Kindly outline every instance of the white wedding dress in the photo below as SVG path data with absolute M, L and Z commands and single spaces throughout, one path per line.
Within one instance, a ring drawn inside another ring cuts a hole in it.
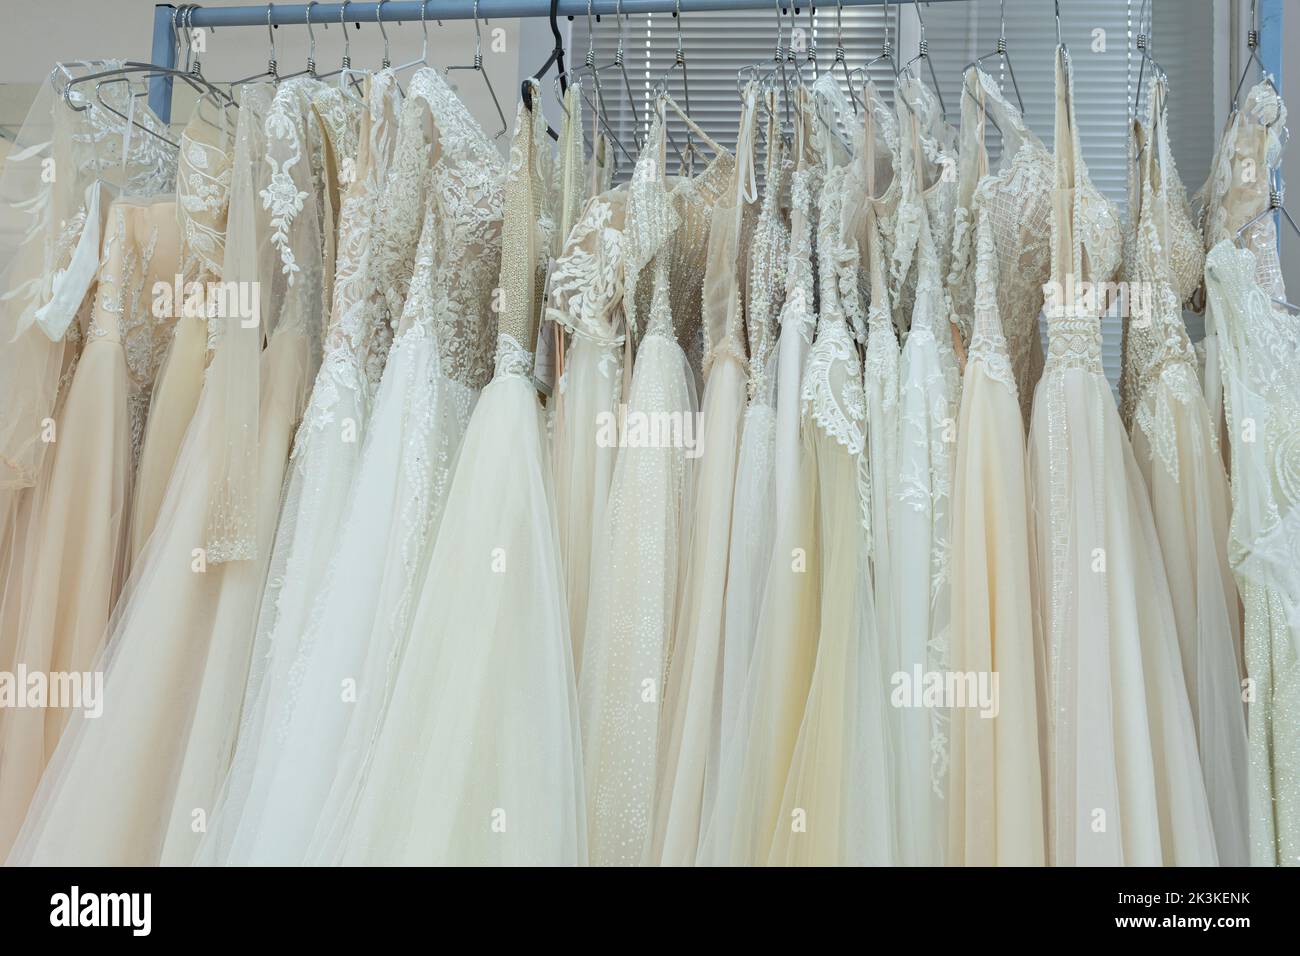
M 733 157 L 715 146 L 713 162 L 698 176 L 669 181 L 665 169 L 665 109 L 671 109 L 691 125 L 695 135 L 712 147 L 712 141 L 665 96 L 656 104 L 656 117 L 629 184 L 629 213 L 625 224 L 624 299 L 629 335 L 641 330 L 627 401 L 627 420 L 596 542 L 579 685 L 590 856 L 593 865 L 640 865 L 649 850 L 656 765 L 662 729 L 661 708 L 675 633 L 697 464 L 687 443 L 698 441 L 696 383 L 686 352 L 691 336 L 698 336 L 711 216 L 732 176 Z M 650 423 L 675 422 L 667 434 L 650 432 Z
M 576 697 L 543 410 L 531 376 L 553 218 L 544 191 L 550 182 L 545 117 L 520 106 L 505 188 L 500 287 L 504 305 L 500 314 L 496 372 L 474 411 L 447 498 L 446 510 L 421 588 L 409 644 L 339 858 L 344 864 L 571 865 L 586 863 L 586 835 Z M 538 102 L 540 85 L 532 80 L 532 99 Z
M 325 584 L 316 596 L 289 673 L 290 684 L 273 719 L 267 752 L 255 765 L 241 809 L 223 818 L 213 861 L 280 864 L 331 861 L 346 830 L 395 681 L 464 430 L 490 366 L 490 348 L 495 329 L 490 307 L 500 254 L 501 156 L 436 70 L 420 70 L 407 85 L 389 176 L 371 242 L 374 274 L 369 281 L 387 297 L 386 314 L 395 325 L 342 524 L 333 543 Z
M 1101 363 L 1101 303 L 1091 291 L 1112 280 L 1120 267 L 1121 243 L 1117 213 L 1089 182 L 1080 147 L 1068 53 L 1057 50 L 1052 289 L 1047 308 L 1049 343 L 1046 368 L 1035 395 L 1029 446 L 1030 487 L 1044 671 L 1045 752 L 1048 861 L 1055 865 L 1215 865 L 1217 853 L 1179 652 L 1175 618 L 1145 486 L 1119 418 Z
M 1194 225 L 1176 169 L 1168 137 L 1164 79 L 1157 77 L 1152 84 L 1146 122 L 1134 121 L 1133 147 L 1138 156 L 1130 206 L 1135 220 L 1128 257 L 1130 289 L 1140 292 L 1125 330 L 1120 406 L 1130 424 L 1134 454 L 1146 481 L 1171 593 L 1184 672 L 1221 866 L 1243 866 L 1249 863 L 1247 792 L 1249 773 L 1240 663 L 1241 632 L 1237 590 L 1228 561 L 1230 491 L 1214 424 L 1197 379 L 1196 357 L 1183 323 L 1182 306 L 1201 285 L 1204 261 L 1201 237 Z

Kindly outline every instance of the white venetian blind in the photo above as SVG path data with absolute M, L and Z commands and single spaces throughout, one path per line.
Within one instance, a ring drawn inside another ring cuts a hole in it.
M 1061 36 L 1071 51 L 1075 81 L 1075 106 L 1084 156 L 1094 182 L 1126 215 L 1128 113 L 1136 90 L 1138 58 L 1135 42 L 1142 0 L 1061 0 Z M 1218 127 L 1213 106 L 1213 0 L 1153 0 L 1152 50 L 1170 75 L 1170 124 L 1177 166 L 1190 194 L 1206 176 Z M 725 147 L 734 146 L 739 107 L 735 72 L 745 64 L 771 61 L 777 18 L 774 8 L 726 13 L 689 13 L 683 16 L 682 35 L 689 73 L 691 115 Z M 998 0 L 942 0 L 920 5 L 931 56 L 950 122 L 960 119 L 961 69 L 977 56 L 995 50 L 999 31 Z M 1050 149 L 1053 141 L 1054 103 L 1053 68 L 1057 29 L 1052 0 L 1005 0 L 1007 40 L 1028 123 Z M 644 126 L 655 82 L 672 63 L 678 32 L 671 14 L 628 16 L 624 30 L 624 54 Z M 844 45 L 853 68 L 880 53 L 885 13 L 880 6 L 844 7 L 842 14 Z M 812 28 L 807 7 L 800 7 L 796 26 L 814 37 L 823 70 L 832 64 L 836 39 L 834 4 L 818 5 Z M 603 71 L 610 120 L 631 152 L 633 115 L 615 70 Z M 900 63 L 917 53 L 917 12 L 911 4 L 891 5 L 891 31 Z M 1104 319 L 1104 365 L 1113 383 L 1118 378 L 1121 335 L 1118 314 Z M 613 18 L 607 18 L 594 29 L 597 63 L 610 63 L 618 40 Z M 585 20 L 575 20 L 571 57 L 580 64 L 588 46 Z M 996 57 L 983 63 L 1014 101 L 1010 79 Z M 685 105 L 679 71 L 673 72 L 669 90 Z M 875 76 L 884 90 L 891 86 L 884 68 Z M 684 134 L 678 122 L 669 125 L 679 144 Z M 1200 335 L 1199 320 L 1189 316 L 1194 339 Z M 790 17 L 785 18 L 784 42 L 788 43 Z M 928 68 L 919 74 L 929 83 Z M 901 33 L 893 26 L 901 18 Z

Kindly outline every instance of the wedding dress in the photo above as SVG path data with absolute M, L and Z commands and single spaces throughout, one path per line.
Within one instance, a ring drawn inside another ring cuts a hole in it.
M 1016 269 L 1019 263 L 1019 223 L 1041 203 L 1050 211 L 1050 203 L 1037 191 L 1021 191 L 1038 155 L 1025 139 L 1015 147 L 1004 132 L 1020 129 L 1019 118 L 984 75 L 971 71 L 962 104 L 963 201 L 957 218 L 968 239 L 954 242 L 956 258 L 950 277 L 954 288 L 974 291 L 957 427 L 952 496 L 952 623 L 948 669 L 972 682 L 996 674 L 989 700 L 969 699 L 952 711 L 949 748 L 950 767 L 947 797 L 948 864 L 1043 866 L 1045 858 L 1031 570 L 1025 438 L 1020 421 L 1016 368 L 1001 318 L 1000 299 L 1004 283 L 1003 268 Z M 1004 166 L 990 172 L 984 140 L 986 110 L 994 106 L 1004 133 Z
M 201 808 L 210 824 L 235 751 L 246 690 L 251 687 L 255 698 L 260 675 L 253 665 L 259 604 L 274 599 L 285 576 L 284 553 L 275 550 L 276 530 L 295 520 L 294 500 L 286 501 L 294 437 L 308 407 L 312 386 L 321 365 L 322 341 L 329 319 L 335 270 L 339 193 L 337 176 L 354 165 L 362 103 L 339 88 L 308 80 L 295 87 L 281 84 L 268 116 L 269 161 L 295 165 L 306 152 L 316 220 L 305 228 L 319 237 L 320 262 L 310 280 L 285 292 L 287 314 L 282 314 L 268 343 L 268 354 L 278 345 L 293 357 L 295 387 L 289 401 L 272 407 L 261 417 L 262 427 L 258 450 L 274 455 L 259 471 L 260 493 L 256 548 L 244 562 L 243 575 L 223 581 L 223 591 L 215 613 L 216 623 L 178 781 L 162 857 L 163 865 L 188 865 L 194 861 L 204 830 L 194 823 L 195 810 Z M 289 213 L 288 192 L 273 172 L 271 184 L 263 198 L 272 213 L 272 244 L 280 247 L 282 269 L 286 254 L 276 222 Z M 303 118 L 301 132 L 288 132 L 298 110 Z
M 501 205 L 500 154 L 436 70 L 417 71 L 408 84 L 387 179 L 371 236 L 367 285 L 387 296 L 377 307 L 365 368 L 371 383 L 382 370 L 341 524 L 331 544 L 324 582 L 314 599 L 281 689 L 268 702 L 256 763 L 233 768 L 220 827 L 203 847 L 202 862 L 289 864 L 332 861 L 347 827 L 394 684 L 464 429 L 489 370 L 493 291 L 500 254 Z M 385 361 L 383 328 L 389 316 L 399 320 Z
M 34 493 L 29 544 L 21 565 L 24 576 L 15 664 L 34 674 L 89 674 L 101 650 L 104 633 L 126 573 L 127 526 L 134 473 L 153 379 L 171 328 L 171 312 L 154 313 L 154 283 L 169 282 L 178 261 L 179 238 L 173 201 L 118 199 L 108 209 L 94 301 L 76 369 L 54 424 L 58 436 Z M 0 845 L 6 850 L 71 712 L 67 705 L 51 699 L 43 708 L 24 707 L 7 714 L 0 740 Z
M 229 854 L 228 838 L 245 813 L 258 820 L 263 807 L 249 808 L 250 797 L 279 766 L 287 712 L 291 709 L 301 672 L 297 667 L 302 637 L 309 627 L 313 604 L 325 581 L 365 437 L 372 395 L 381 371 L 387 342 L 383 293 L 374 285 L 373 242 L 392 150 L 400 93 L 391 70 L 366 77 L 367 94 L 351 181 L 340 207 L 332 310 L 320 368 L 294 442 L 268 576 L 254 637 L 236 750 L 198 858 L 203 863 Z
M 1264 216 L 1236 237 L 1267 205 L 1272 171 L 1280 165 L 1287 112 L 1273 85 L 1262 81 L 1248 92 L 1242 110 L 1231 118 L 1205 189 L 1204 232 L 1210 252 L 1206 260 L 1207 396 L 1213 410 L 1226 413 L 1233 507 L 1228 551 L 1244 607 L 1244 647 L 1248 730 L 1250 859 L 1253 865 L 1293 864 L 1300 852 L 1300 655 L 1295 612 L 1296 552 L 1283 544 L 1293 524 L 1294 475 L 1295 318 L 1271 307 L 1269 298 L 1287 298 L 1278 254 L 1275 216 Z M 1233 251 L 1234 240 L 1251 253 Z
M 231 698 L 219 696 L 246 662 L 264 560 L 275 522 L 291 432 L 310 382 L 312 343 L 320 335 L 323 240 L 318 179 L 325 159 L 315 124 L 309 125 L 311 80 L 289 80 L 278 86 L 246 86 L 241 103 L 223 278 L 260 291 L 260 298 L 219 322 L 217 349 L 155 528 L 115 610 L 104 655 L 96 666 L 104 672 L 105 694 L 119 702 L 94 721 L 74 714 L 41 782 L 8 862 L 146 865 L 159 862 L 168 830 L 202 828 L 210 803 L 194 802 L 204 780 L 196 773 L 187 792 L 177 793 L 187 776 L 186 759 L 219 764 L 219 745 L 230 728 Z M 260 356 L 264 329 L 271 338 Z
M 1300 700 L 1300 623 L 1297 613 L 1300 579 L 1297 569 L 1297 455 L 1300 414 L 1300 340 L 1293 315 L 1274 307 L 1270 299 L 1283 293 L 1279 273 L 1273 286 L 1260 285 L 1257 256 L 1225 239 L 1212 248 L 1205 262 L 1207 300 L 1216 325 L 1233 465 L 1230 555 L 1245 606 L 1245 641 L 1250 732 L 1250 858 L 1253 865 L 1294 865 L 1300 846 L 1300 790 L 1297 704 Z
M 624 233 L 624 305 L 628 334 L 640 332 L 627 400 L 627 419 L 596 540 L 579 686 L 590 856 L 594 865 L 643 864 L 651 833 L 656 760 L 660 744 L 662 703 L 672 654 L 695 483 L 698 445 L 696 379 L 688 358 L 689 342 L 700 333 L 702 289 L 709 251 L 710 222 L 735 168 L 733 156 L 720 149 L 665 95 L 657 103 L 652 127 L 632 175 Z M 671 108 L 715 154 L 704 173 L 670 182 L 665 171 L 665 112 Z
M 341 857 L 343 863 L 474 865 L 572 865 L 586 863 L 586 836 L 576 697 L 544 419 L 531 374 L 553 218 L 544 190 L 550 181 L 545 117 L 520 105 L 505 187 L 497 369 L 474 411 L 447 498 L 447 506 L 414 615 L 412 634 Z M 538 102 L 540 84 L 532 80 L 532 101 Z
M 787 287 L 776 356 L 776 415 L 774 445 L 773 490 L 777 511 L 772 550 L 765 570 L 758 566 L 766 585 L 757 615 L 754 647 L 733 737 L 721 755 L 718 788 L 712 814 L 701 839 L 698 862 L 709 865 L 755 865 L 767 861 L 815 662 L 817 640 L 820 549 L 814 537 L 816 462 L 800 435 L 802 381 L 816 323 L 813 245 L 817 228 L 817 203 L 826 166 L 827 139 L 818 134 L 811 91 L 801 86 L 796 93 L 795 155 Z
M 1168 141 L 1165 81 L 1157 77 L 1151 90 L 1146 122 L 1133 122 L 1137 166 L 1130 204 L 1135 220 L 1129 253 L 1129 280 L 1132 313 L 1125 330 L 1120 408 L 1128 410 L 1135 457 L 1146 481 L 1171 592 L 1184 671 L 1221 865 L 1248 866 L 1247 744 L 1239 662 L 1240 624 L 1236 588 L 1228 562 L 1230 492 L 1215 429 L 1198 381 L 1195 356 L 1183 323 L 1182 305 L 1202 283 L 1203 257 L 1201 238 L 1192 221 Z
M 176 150 L 161 137 L 163 126 L 146 106 L 132 113 L 142 130 L 122 120 L 137 91 L 124 84 L 110 84 L 93 97 L 70 83 L 77 75 L 119 65 L 109 62 L 58 64 L 43 83 L 6 159 L 0 181 L 0 349 L 0 669 L 12 673 L 24 596 L 29 592 L 31 566 L 25 559 L 37 535 L 31 528 L 38 482 L 42 482 L 59 438 L 58 426 L 89 326 L 106 216 L 115 195 L 151 197 L 172 191 L 176 176 Z
M 699 418 L 709 426 L 699 438 L 697 485 L 684 552 L 684 575 L 663 699 L 648 863 L 659 865 L 692 866 L 696 856 L 704 802 L 704 778 L 718 711 L 731 522 L 747 380 L 742 285 L 746 233 L 751 233 L 758 200 L 754 160 L 758 91 L 752 84 L 746 88 L 740 121 L 733 181 L 714 208 L 710 226 L 708 257 L 703 284 L 703 322 L 706 383 Z
M 1056 58 L 1055 188 L 1052 237 L 1052 273 L 1048 301 L 1049 356 L 1035 395 L 1029 447 L 1029 472 L 1043 648 L 1048 857 L 1054 865 L 1213 865 L 1216 861 L 1213 832 L 1179 654 L 1175 618 L 1144 483 L 1116 411 L 1102 367 L 1099 286 L 1112 280 L 1120 265 L 1121 245 L 1116 211 L 1090 184 L 1080 148 L 1068 54 L 1059 46 Z
M 232 171 L 231 162 L 233 128 L 229 128 L 225 111 L 220 114 L 221 126 L 204 115 L 202 103 L 181 136 L 176 187 L 180 240 L 179 287 L 172 290 L 172 306 L 175 316 L 174 332 L 154 385 L 142 445 L 130 522 L 128 568 L 139 558 L 152 531 L 187 428 L 197 406 L 210 353 L 208 297 L 221 277 Z
M 896 670 L 889 675 L 891 704 L 900 711 L 901 729 L 895 753 L 900 791 L 900 859 L 908 865 L 942 865 L 946 840 L 947 739 L 948 707 L 922 704 L 919 694 L 924 675 L 948 671 L 950 592 L 952 451 L 960 383 L 946 317 L 950 312 L 941 283 L 939 249 L 930 221 L 931 194 L 944 190 L 943 168 L 954 161 L 923 135 L 930 105 L 919 84 L 912 84 L 912 112 L 900 107 L 899 120 L 907 141 L 900 150 L 903 211 L 914 206 L 919 222 L 916 240 L 914 304 L 899 362 L 897 485 L 889 521 L 895 586 Z
M 766 132 L 767 151 L 760 211 L 749 243 L 744 318 L 748 352 L 747 404 L 745 408 L 737 462 L 728 557 L 718 711 L 706 762 L 700 836 L 707 830 L 721 785 L 722 755 L 734 748 L 756 634 L 758 612 L 762 601 L 768 564 L 771 559 L 776 518 L 773 484 L 775 425 L 775 372 L 776 318 L 785 299 L 790 236 L 786 211 L 782 205 L 791 173 L 787 150 L 777 128 L 778 111 L 775 91 L 766 91 Z
M 813 540 L 820 546 L 820 629 L 813 672 L 768 861 L 771 865 L 890 865 L 896 857 L 896 830 L 892 794 L 889 725 L 886 718 L 878 631 L 869 572 L 869 478 L 865 444 L 866 401 L 859 355 L 841 303 L 841 294 L 858 295 L 856 260 L 843 252 L 841 205 L 858 197 L 846 193 L 847 166 L 828 169 L 819 199 L 817 257 L 820 291 L 816 337 L 809 354 L 801 396 L 808 453 L 817 460 Z
M 967 74 L 963 98 L 963 142 L 959 155 L 958 198 L 952 233 L 953 254 L 947 284 L 953 304 L 955 321 L 967 342 L 972 334 L 977 271 L 975 194 L 978 188 L 991 218 L 992 239 L 997 257 L 996 304 L 1027 431 L 1034 392 L 1045 362 L 1038 323 L 1051 266 L 1050 227 L 1052 205 L 1053 159 L 1038 137 L 1026 126 L 1020 112 L 1006 100 L 995 80 L 977 67 Z M 1001 130 L 1001 158 L 998 170 L 988 172 L 988 151 L 970 140 L 974 129 L 964 120 L 976 97 Z

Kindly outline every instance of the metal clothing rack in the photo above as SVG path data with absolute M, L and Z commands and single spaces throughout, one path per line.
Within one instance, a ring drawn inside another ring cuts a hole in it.
M 771 14 L 775 0 L 592 0 L 589 8 L 587 0 L 558 0 L 556 14 L 567 17 L 585 16 L 589 10 L 598 15 L 629 14 L 753 10 Z M 475 0 L 395 0 L 381 4 L 374 2 L 347 3 L 347 21 L 365 24 L 380 19 L 386 22 L 419 22 L 423 5 L 427 19 L 472 19 L 475 15 Z M 244 6 L 194 8 L 185 22 L 195 28 L 280 25 L 301 26 L 306 23 L 307 3 L 273 3 Z M 154 13 L 151 63 L 174 69 L 177 55 L 173 25 L 174 4 L 157 4 Z M 477 0 L 477 16 L 484 19 L 501 18 L 550 17 L 552 10 L 550 0 Z M 172 78 L 154 76 L 150 81 L 150 107 L 164 123 L 170 122 Z M 312 9 L 312 23 L 338 22 L 343 3 L 316 3 Z M 780 0 L 782 7 L 812 5 L 833 11 L 836 0 Z M 839 0 L 843 7 L 881 5 L 887 0 Z M 959 2 L 955 0 L 924 0 L 928 2 Z

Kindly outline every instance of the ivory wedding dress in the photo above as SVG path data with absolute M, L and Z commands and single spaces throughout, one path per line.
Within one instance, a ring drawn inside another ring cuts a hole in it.
M 105 695 L 118 702 L 93 721 L 74 714 L 41 782 L 8 862 L 143 865 L 158 863 L 169 828 L 196 839 L 211 804 L 191 802 L 204 783 L 202 774 L 187 775 L 186 758 L 206 764 L 221 758 L 209 745 L 231 732 L 230 713 L 216 708 L 218 692 L 245 666 L 264 562 L 276 518 L 289 440 L 309 382 L 314 323 L 322 320 L 322 232 L 318 184 L 325 154 L 308 139 L 311 80 L 289 80 L 277 88 L 251 84 L 242 94 L 223 281 L 261 284 L 257 313 L 222 317 L 217 350 L 161 510 L 157 525 L 115 611 L 106 648 L 97 667 L 104 671 Z M 259 357 L 264 328 L 270 330 L 269 346 Z M 183 795 L 177 789 L 186 778 L 193 784 Z
M 865 444 L 866 401 L 858 352 L 841 303 L 841 294 L 858 296 L 856 260 L 843 252 L 841 205 L 858 197 L 845 192 L 848 168 L 840 165 L 828 170 L 821 192 L 818 219 L 817 259 L 820 294 L 816 337 L 809 354 L 801 396 L 808 453 L 817 459 L 813 540 L 820 548 L 821 591 L 816 659 L 768 861 L 771 865 L 890 865 L 896 858 L 896 827 L 892 795 L 889 723 L 886 716 L 878 631 L 869 572 L 870 484 Z
M 816 462 L 800 435 L 802 380 L 816 322 L 813 246 L 817 227 L 817 203 L 825 170 L 827 142 L 818 132 L 811 92 L 800 86 L 796 99 L 795 145 L 788 283 L 777 349 L 777 395 L 773 486 L 777 511 L 772 550 L 766 572 L 763 598 L 758 612 L 754 648 L 733 738 L 721 755 L 717 797 L 697 855 L 700 863 L 711 865 L 755 865 L 767 861 L 815 662 L 818 622 L 820 548 L 814 538 Z
M 1080 150 L 1068 53 L 1059 46 L 1056 59 L 1056 108 L 1052 283 L 1048 307 L 1049 348 L 1046 368 L 1036 391 L 1029 447 L 1029 467 L 1045 678 L 1048 861 L 1056 865 L 1213 865 L 1216 861 L 1213 832 L 1179 654 L 1175 617 L 1144 483 L 1121 425 L 1101 364 L 1100 314 L 1104 306 L 1092 292 L 1120 269 L 1121 245 L 1116 212 L 1090 183 Z
M 956 186 L 944 179 L 943 170 L 955 161 L 924 135 L 932 100 L 919 84 L 911 84 L 912 111 L 899 108 L 903 142 L 899 153 L 901 173 L 900 221 L 905 215 L 917 217 L 913 306 L 899 364 L 897 483 L 889 523 L 892 542 L 897 647 L 893 657 L 898 669 L 888 675 L 891 704 L 899 710 L 902 730 L 895 753 L 900 791 L 900 859 L 908 865 L 941 865 L 945 860 L 948 706 L 921 704 L 920 689 L 926 675 L 948 671 L 950 593 L 952 451 L 960 383 L 946 316 L 950 314 L 941 281 L 939 247 L 931 222 L 932 207 L 945 202 L 937 194 Z
M 1300 707 L 1300 619 L 1297 615 L 1300 581 L 1297 562 L 1300 521 L 1298 486 L 1300 437 L 1300 342 L 1293 315 L 1274 307 L 1270 299 L 1283 293 L 1279 271 L 1272 287 L 1261 286 L 1255 253 L 1224 240 L 1211 249 L 1205 264 L 1208 301 L 1217 331 L 1225 403 L 1232 439 L 1233 495 L 1230 554 L 1245 606 L 1250 730 L 1250 857 L 1253 865 L 1294 865 L 1300 848 L 1300 749 L 1297 719 Z
M 1135 122 L 1133 144 L 1138 157 L 1130 207 L 1136 220 L 1129 252 L 1129 288 L 1143 297 L 1133 303 L 1125 334 L 1120 406 L 1128 411 L 1135 457 L 1146 481 L 1170 587 L 1184 671 L 1221 865 L 1249 865 L 1247 793 L 1248 781 L 1246 725 L 1239 661 L 1241 641 L 1237 592 L 1228 561 L 1230 492 L 1216 433 L 1198 381 L 1195 356 L 1183 323 L 1182 305 L 1202 283 L 1203 260 L 1201 237 L 1193 224 L 1168 142 L 1165 81 L 1157 77 L 1151 89 L 1146 123 Z
M 593 556 L 597 546 L 595 535 L 605 508 L 618 450 L 618 427 L 622 395 L 625 336 L 623 313 L 623 231 L 628 209 L 627 188 L 617 188 L 592 197 L 570 231 L 566 245 L 550 272 L 547 317 L 571 339 L 556 390 L 552 427 L 556 500 L 575 664 L 580 664 L 588 605 Z
M 1025 438 L 1020 420 L 1016 368 L 1002 322 L 1000 293 L 1004 286 L 1003 268 L 1015 271 L 1026 260 L 1019 230 L 1022 218 L 1033 218 L 1039 205 L 1050 215 L 1050 194 L 1026 188 L 1041 170 L 1038 150 L 1029 139 L 1012 144 L 1007 134 L 1024 130 L 1018 115 L 983 73 L 970 72 L 962 105 L 962 199 L 957 218 L 966 239 L 954 240 L 955 262 L 950 277 L 954 289 L 973 292 L 967 353 L 957 425 L 952 498 L 952 604 L 949 671 L 973 681 L 996 674 L 990 713 L 974 698 L 953 710 L 950 725 L 950 768 L 947 800 L 948 864 L 1043 866 L 1045 857 L 1031 569 Z M 984 140 L 986 111 L 994 111 L 1004 133 L 1003 166 L 991 172 Z M 1024 328 L 1025 307 L 1018 314 L 1020 334 L 1037 337 L 1036 322 Z
M 1296 552 L 1283 544 L 1293 524 L 1295 389 L 1295 318 L 1271 308 L 1269 298 L 1286 298 L 1273 215 L 1253 220 L 1267 207 L 1270 177 L 1281 161 L 1287 108 L 1271 84 L 1263 81 L 1249 91 L 1241 111 L 1230 119 L 1205 190 L 1204 230 L 1210 254 L 1206 261 L 1207 395 L 1213 412 L 1225 412 L 1232 471 L 1232 516 L 1228 551 L 1243 603 L 1249 759 L 1249 827 L 1251 863 L 1255 865 L 1294 864 L 1300 852 L 1300 635 L 1294 612 L 1296 595 Z M 1234 239 L 1253 254 L 1253 260 L 1229 248 Z
M 767 152 L 761 208 L 750 242 L 746 271 L 745 331 L 748 344 L 748 403 L 745 407 L 737 462 L 728 561 L 718 713 L 706 765 L 701 822 L 701 838 L 708 827 L 721 785 L 723 754 L 734 748 L 770 558 L 777 515 L 773 487 L 775 424 L 775 372 L 776 318 L 784 303 L 790 237 L 786 211 L 782 205 L 791 173 L 786 147 L 776 128 L 778 113 L 775 92 L 766 92 L 767 106 L 766 140 Z
M 636 334 L 645 318 L 627 398 L 627 418 L 597 539 L 579 687 L 591 862 L 596 865 L 643 864 L 649 845 L 656 762 L 662 728 L 661 711 L 674 636 L 695 483 L 698 442 L 696 384 L 686 348 L 698 334 L 711 218 L 732 174 L 734 157 L 717 147 L 666 95 L 657 102 L 655 119 L 629 183 L 629 210 L 624 232 L 625 254 L 624 304 L 629 334 Z M 669 181 L 665 168 L 665 110 L 675 111 L 714 152 L 713 162 L 698 176 Z
M 367 77 L 367 97 L 351 184 L 341 204 L 332 310 L 323 358 L 293 447 L 268 578 L 254 637 L 237 746 L 206 836 L 198 852 L 199 862 L 235 862 L 229 842 L 238 825 L 272 823 L 259 799 L 269 779 L 281 766 L 287 726 L 302 675 L 299 661 L 303 636 L 311 625 L 310 614 L 325 581 L 359 461 L 369 419 L 370 404 L 382 367 L 387 341 L 383 292 L 376 287 L 372 245 L 392 153 L 400 93 L 390 70 Z M 277 833 L 292 825 L 277 823 Z
M 754 160 L 758 91 L 750 84 L 744 95 L 736 152 L 734 179 L 713 210 L 703 288 L 703 321 L 706 383 L 699 417 L 709 427 L 699 438 L 697 487 L 684 554 L 684 575 L 663 698 L 651 836 L 647 862 L 657 865 L 692 866 L 697 852 L 704 801 L 704 779 L 718 711 L 728 564 L 736 473 L 746 392 L 746 364 L 742 289 L 744 240 L 756 212 L 757 190 Z
M 207 117 L 202 103 L 182 134 L 176 187 L 181 246 L 178 289 L 173 289 L 174 332 L 154 385 L 142 446 L 130 522 L 128 566 L 134 565 L 151 534 L 187 428 L 197 406 L 210 353 L 208 295 L 221 276 L 232 172 L 231 159 L 233 129 L 223 110 L 217 123 Z
M 269 712 L 267 753 L 256 762 L 243 808 L 220 821 L 232 829 L 217 835 L 215 860 L 267 864 L 332 861 L 348 826 L 395 681 L 462 438 L 480 388 L 489 373 L 491 337 L 495 334 L 491 305 L 501 247 L 501 157 L 437 70 L 418 70 L 408 85 L 387 182 L 372 235 L 369 285 L 386 295 L 371 341 L 368 377 L 384 362 L 343 521 L 333 543 L 324 586 L 316 596 L 293 661 L 282 700 Z M 397 318 L 391 348 L 382 359 L 384 317 Z
M 544 191 L 550 180 L 545 117 L 520 106 L 505 188 L 500 288 L 502 293 L 496 371 L 475 410 L 448 494 L 446 513 L 425 575 L 409 644 L 341 858 L 344 863 L 475 865 L 572 865 L 586 863 L 586 835 L 576 696 L 544 419 L 531 374 L 553 218 Z M 532 80 L 532 101 L 538 102 L 540 85 Z
M 54 425 L 58 437 L 34 493 L 28 549 L 21 559 L 24 576 L 15 664 L 33 674 L 89 674 L 99 654 L 109 618 L 126 575 L 128 523 L 133 480 L 153 379 L 171 329 L 171 312 L 154 313 L 154 283 L 169 282 L 178 262 L 179 240 L 174 202 L 120 199 L 112 203 L 107 214 L 97 285 L 82 352 Z M 51 699 L 44 708 L 22 707 L 7 715 L 0 737 L 0 847 L 6 850 L 71 713 L 66 705 Z

